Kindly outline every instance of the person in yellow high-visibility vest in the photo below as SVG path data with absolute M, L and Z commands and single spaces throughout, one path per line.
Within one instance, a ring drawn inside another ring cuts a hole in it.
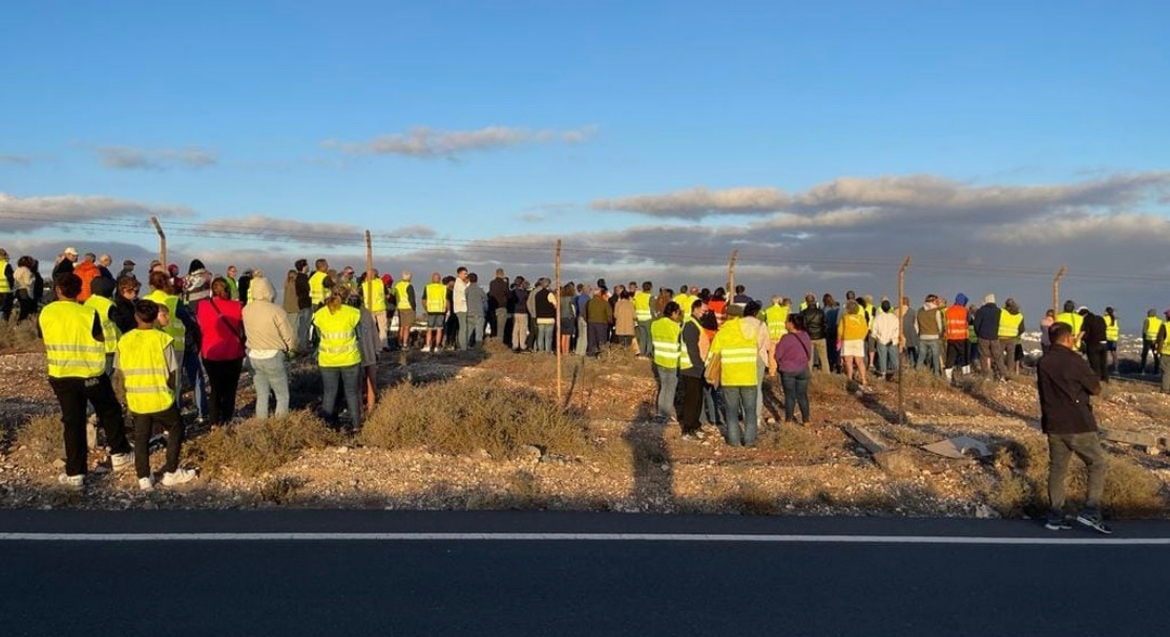
M 1159 328 L 1157 339 L 1158 350 L 1163 357 L 1170 353 L 1170 339 L 1167 332 L 1170 327 L 1170 309 L 1167 309 L 1164 313 L 1166 319 Z M 1163 393 L 1170 393 L 1170 364 L 1161 369 L 1161 389 Z
M 745 326 L 743 319 L 729 313 L 729 317 L 718 330 L 711 344 L 706 363 L 709 368 L 718 358 L 720 370 L 719 380 L 726 407 L 727 441 L 730 446 L 754 446 L 758 429 L 758 406 L 756 401 L 759 384 L 758 368 L 760 364 L 758 335 L 754 330 L 759 328 Z M 740 410 L 743 414 L 741 431 Z
M 764 310 L 764 317 L 769 331 L 769 335 L 774 345 L 777 344 L 787 331 L 786 326 L 787 319 L 790 312 L 790 306 L 788 300 L 778 295 L 771 297 L 771 305 Z
M 332 287 L 333 283 L 328 273 L 329 265 L 326 259 L 317 259 L 315 263 L 316 270 L 309 278 L 309 287 L 310 301 L 314 310 L 318 309 L 324 302 L 328 294 L 328 289 Z
M 650 326 L 654 319 L 653 310 L 652 281 L 646 281 L 641 284 L 641 289 L 634 294 L 633 301 L 636 323 L 636 336 L 638 347 L 638 357 L 648 358 L 653 355 L 652 341 L 650 337 Z
M 1063 306 L 1063 311 L 1056 316 L 1056 322 L 1064 323 L 1070 325 L 1074 339 L 1075 349 L 1080 352 L 1083 335 L 1083 318 L 1077 311 L 1075 303 L 1068 299 Z
M 318 364 L 323 386 L 322 411 L 326 422 L 333 427 L 339 426 L 335 408 L 339 384 L 344 392 L 352 426 L 357 428 L 361 421 L 361 413 L 358 383 L 362 357 L 358 342 L 358 327 L 361 321 L 361 311 L 346 304 L 349 295 L 348 287 L 338 286 L 331 293 L 324 306 L 314 314 L 313 322 L 320 334 L 320 343 L 318 347 Z
M 112 374 L 114 358 L 120 332 L 114 322 L 112 309 L 115 307 L 112 298 L 115 286 L 114 280 L 103 277 L 98 277 L 91 282 L 91 296 L 85 301 L 84 305 L 93 308 L 98 314 L 102 326 L 106 356 L 106 375 Z
M 441 273 L 433 272 L 431 282 L 424 288 L 423 299 L 423 304 L 427 314 L 427 328 L 423 352 L 437 352 L 442 348 L 444 327 L 449 313 L 451 309 L 447 294 L 448 288 L 442 281 Z
M 998 349 L 991 354 L 1005 361 L 1006 376 L 1010 376 L 1017 373 L 1018 365 L 1016 354 L 1016 345 L 1025 329 L 1024 317 L 1016 301 L 1012 298 L 1008 298 L 1000 312 L 1000 318 L 998 328 Z
M 415 322 L 416 311 L 417 307 L 415 289 L 411 282 L 412 274 L 409 270 L 404 270 L 400 279 L 394 285 L 394 293 L 398 322 L 398 342 L 400 350 L 405 351 L 409 345 L 411 329 Z
M 134 456 L 136 473 L 140 489 L 148 491 L 153 490 L 154 484 L 150 463 L 150 438 L 156 424 L 166 431 L 166 459 L 163 469 L 162 485 L 171 486 L 187 482 L 195 478 L 195 471 L 179 468 L 180 454 L 185 432 L 178 407 L 173 397 L 179 379 L 180 367 L 171 336 L 156 328 L 160 313 L 160 305 L 145 299 L 134 302 L 135 329 L 126 333 L 117 343 L 115 364 L 125 379 L 127 405 L 133 421 L 135 435 Z
M 1158 335 L 1163 325 L 1162 321 L 1157 315 L 1157 311 L 1151 308 L 1147 312 L 1147 316 L 1143 323 L 1142 333 L 1143 343 L 1142 351 L 1140 361 L 1140 373 L 1146 373 L 1146 367 L 1147 355 L 1152 353 L 1153 357 L 1153 373 L 1158 374 L 1160 370 L 1160 350 L 1157 344 Z
M 64 430 L 65 471 L 57 477 L 60 484 L 75 488 L 83 487 L 88 465 L 86 435 L 86 406 L 91 404 L 105 433 L 110 450 L 112 468 L 116 470 L 128 467 L 133 459 L 130 446 L 125 435 L 122 412 L 105 369 L 104 335 L 97 311 L 76 302 L 83 286 L 80 277 L 72 273 L 61 273 L 55 281 L 56 300 L 46 306 L 39 315 L 38 328 L 44 343 L 50 385 L 59 402 Z
M 11 314 L 14 302 L 16 289 L 15 272 L 9 261 L 9 256 L 6 250 L 0 247 L 0 321 L 7 322 Z
M 1115 373 L 1118 371 L 1117 354 L 1119 335 L 1119 326 L 1114 308 L 1110 306 L 1105 308 L 1104 320 L 1106 325 L 1106 350 L 1109 356 L 1108 369 Z
M 370 311 L 374 319 L 378 335 L 378 349 L 383 350 L 387 348 L 387 334 L 388 318 L 386 312 L 386 288 L 376 269 L 372 269 L 363 275 L 364 279 L 360 286 L 364 307 Z
M 676 422 L 675 398 L 678 382 L 678 373 L 680 362 L 681 311 L 677 302 L 671 301 L 664 309 L 663 315 L 652 322 L 650 332 L 653 348 L 654 371 L 658 386 L 657 399 L 657 419 L 662 422 Z

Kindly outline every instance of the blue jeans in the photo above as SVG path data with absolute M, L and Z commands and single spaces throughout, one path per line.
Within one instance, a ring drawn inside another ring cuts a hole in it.
M 358 388 L 360 365 L 355 365 L 345 367 L 320 367 L 323 386 L 323 392 L 322 409 L 326 422 L 332 425 L 337 425 L 337 416 L 335 410 L 339 383 L 343 386 L 347 405 L 353 425 L 357 426 L 360 421 L 360 404 Z
M 485 320 L 482 315 L 478 316 L 470 314 L 466 316 L 467 336 L 463 338 L 464 348 L 471 347 L 470 343 L 474 342 L 475 347 L 482 348 L 484 340 L 485 328 Z
M 208 401 L 205 376 L 203 371 L 200 357 L 192 352 L 185 352 L 182 363 L 184 377 L 192 381 L 193 393 L 198 418 L 203 419 L 208 415 Z
M 555 335 L 555 324 L 548 324 L 538 323 L 537 328 L 537 339 L 535 347 L 535 351 L 553 352 L 553 342 Z
M 883 374 L 896 371 L 898 368 L 898 358 L 897 343 L 885 344 L 878 343 L 875 356 L 878 373 Z
M 795 372 L 780 372 L 785 401 L 785 421 L 795 421 L 795 408 L 798 404 L 802 417 L 802 422 L 808 422 L 810 418 L 810 411 L 808 393 L 810 379 L 811 375 L 807 368 Z
M 725 421 L 725 408 L 722 393 L 711 385 L 704 381 L 703 394 L 704 401 L 703 410 L 703 417 L 705 424 L 709 424 L 713 426 L 721 426 Z
M 268 418 L 269 409 L 269 392 L 275 394 L 276 404 L 274 415 L 278 417 L 287 414 L 289 410 L 289 389 L 286 357 L 282 353 L 272 358 L 266 359 L 260 359 L 248 358 L 252 368 L 254 386 L 257 398 L 256 407 L 256 416 L 261 419 Z
M 313 350 L 314 348 L 310 342 L 310 329 L 312 325 L 312 312 L 311 308 L 306 308 L 298 311 L 298 316 L 296 328 L 297 330 L 297 349 L 301 352 L 308 352 Z
M 732 446 L 755 446 L 758 422 L 758 414 L 756 402 L 756 387 L 750 386 L 723 386 L 722 390 L 726 406 L 727 432 L 727 443 Z M 744 412 L 742 438 L 740 426 L 740 408 Z
M 919 341 L 919 354 L 917 367 L 925 365 L 930 370 L 937 375 L 941 375 L 942 371 L 940 368 L 940 340 L 936 339 L 923 339 Z
M 678 382 L 678 375 L 677 370 L 663 367 L 659 365 L 655 365 L 655 371 L 659 387 L 657 401 L 658 416 L 661 418 L 675 418 L 676 414 L 675 410 L 674 403 Z
M 653 357 L 652 342 L 650 335 L 650 329 L 652 321 L 638 321 L 636 325 L 636 337 L 638 345 L 639 354 L 648 357 Z

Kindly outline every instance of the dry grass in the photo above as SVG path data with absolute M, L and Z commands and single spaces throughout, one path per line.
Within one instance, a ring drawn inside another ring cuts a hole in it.
M 758 444 L 762 449 L 773 450 L 782 452 L 799 464 L 812 464 L 822 462 L 830 456 L 830 451 L 821 439 L 809 428 L 788 424 L 769 427 L 758 437 Z
M 17 430 L 15 446 L 25 446 L 30 453 L 43 460 L 59 457 L 63 452 L 63 432 L 61 420 L 56 416 L 39 416 L 30 419 Z
M 988 503 L 1005 517 L 1040 516 L 1045 514 L 1048 507 L 1047 490 L 1048 457 L 1047 438 L 1035 434 L 1001 445 L 996 450 L 995 465 L 999 478 L 987 493 Z M 1108 466 L 1102 504 L 1103 511 L 1112 517 L 1123 518 L 1149 517 L 1163 513 L 1166 506 L 1162 481 L 1132 459 L 1122 455 L 1107 455 Z M 1082 463 L 1075 458 L 1071 460 L 1066 494 L 1069 505 L 1084 501 L 1087 485 L 1087 475 Z
M 340 435 L 326 428 L 324 422 L 306 411 L 295 411 L 284 417 L 248 420 L 236 426 L 217 429 L 187 446 L 187 455 L 207 473 L 213 475 L 228 467 L 246 476 L 257 476 L 271 471 L 296 458 L 305 450 L 318 449 L 337 444 L 343 439 Z
M 424 447 L 434 453 L 453 455 L 468 454 L 484 448 L 493 458 L 513 458 L 526 446 L 536 446 L 544 452 L 568 456 L 579 456 L 587 450 L 584 420 L 575 413 L 559 409 L 554 401 L 540 396 L 529 390 L 507 386 L 486 377 L 429 384 L 424 386 L 401 385 L 384 392 L 378 405 L 364 424 L 360 439 L 363 444 L 389 449 Z
M 14 321 L 0 322 L 0 354 L 34 351 L 39 351 L 43 347 L 37 335 L 35 321 L 27 320 L 19 324 Z

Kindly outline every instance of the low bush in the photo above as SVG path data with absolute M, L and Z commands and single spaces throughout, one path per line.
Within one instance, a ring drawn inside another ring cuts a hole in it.
M 63 427 L 60 417 L 47 415 L 31 418 L 17 430 L 15 443 L 16 447 L 25 446 L 30 453 L 44 460 L 60 457 L 64 454 Z
M 9 321 L 0 321 L 0 353 L 10 353 L 40 350 L 42 346 L 38 337 L 35 320 L 27 320 L 20 323 Z
M 296 411 L 280 418 L 252 419 L 235 426 L 219 428 L 187 445 L 188 457 L 200 466 L 205 473 L 213 475 L 229 466 L 243 475 L 252 477 L 271 471 L 296 458 L 305 450 L 322 448 L 340 443 L 343 439 L 341 435 L 328 429 L 322 420 L 305 411 Z
M 360 437 L 362 444 L 389 449 L 423 447 L 435 453 L 455 455 L 469 454 L 483 448 L 494 458 L 514 458 L 525 446 L 532 445 L 547 453 L 570 456 L 582 455 L 587 449 L 584 420 L 574 412 L 559 409 L 553 400 L 542 397 L 528 390 L 504 385 L 486 377 L 435 383 L 421 386 L 400 385 L 384 392 L 379 403 L 364 424 Z

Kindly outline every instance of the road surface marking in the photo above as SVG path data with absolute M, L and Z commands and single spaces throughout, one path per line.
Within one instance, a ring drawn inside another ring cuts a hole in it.
M 882 544 L 954 545 L 1137 546 L 1170 545 L 1170 537 L 1142 538 L 1066 537 L 990 537 L 968 536 L 823 535 L 705 534 L 607 533 L 444 533 L 440 532 L 404 533 L 255 532 L 163 533 L 56 533 L 0 532 L 0 541 L 43 542 L 146 542 L 169 541 L 224 542 L 288 541 L 295 542 L 350 541 L 397 542 L 462 542 L 485 541 L 530 542 L 656 542 Z

